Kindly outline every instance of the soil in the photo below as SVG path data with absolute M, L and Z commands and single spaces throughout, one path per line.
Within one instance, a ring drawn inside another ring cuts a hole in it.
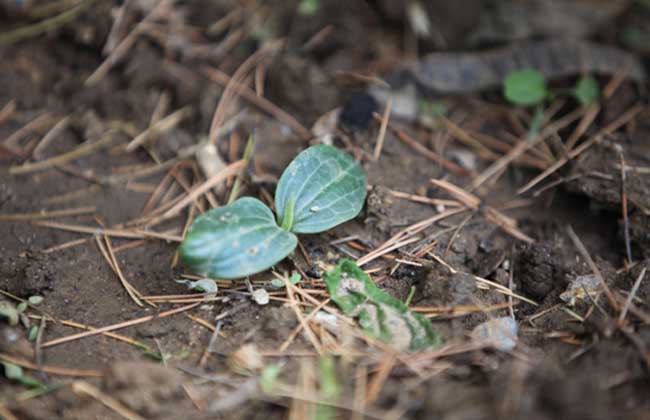
M 449 48 L 454 51 L 477 47 L 462 35 L 480 15 L 480 2 L 468 2 L 465 12 L 448 6 L 439 9 L 440 32 L 417 42 L 393 1 L 345 2 L 322 0 L 315 15 L 299 15 L 297 2 L 193 1 L 171 4 L 95 84 L 85 82 L 105 60 L 106 39 L 122 40 L 152 9 L 147 1 L 125 2 L 123 23 L 113 28 L 121 1 L 97 2 L 67 24 L 17 42 L 1 45 L 0 98 L 0 120 L 0 195 L 0 290 L 20 299 L 42 295 L 44 302 L 25 311 L 98 328 L 153 315 L 150 321 L 114 331 L 146 345 L 147 349 L 100 334 L 41 348 L 42 343 L 81 331 L 61 323 L 24 318 L 16 327 L 0 322 L 0 360 L 93 371 L 102 377 L 67 377 L 28 367 L 25 372 L 47 385 L 31 395 L 28 385 L 0 378 L 0 408 L 21 419 L 110 419 L 122 417 L 100 397 L 79 391 L 79 383 L 88 384 L 142 418 L 299 418 L 310 410 L 298 396 L 271 397 L 258 391 L 259 367 L 241 366 L 235 351 L 252 342 L 264 357 L 264 365 L 279 363 L 283 383 L 314 392 L 318 362 L 309 336 L 299 332 L 286 352 L 276 352 L 300 323 L 284 289 L 272 289 L 270 271 L 250 278 L 255 287 L 265 287 L 279 299 L 263 307 L 250 300 L 244 281 L 220 282 L 219 298 L 164 318 L 155 315 L 187 303 L 159 302 L 156 307 L 136 305 L 97 246 L 104 235 L 66 231 L 41 222 L 116 229 L 140 216 L 170 167 L 149 176 L 120 181 L 116 178 L 178 158 L 178 180 L 155 206 L 185 193 L 180 184 L 197 185 L 202 178 L 193 158 L 181 153 L 207 136 L 224 87 L 203 76 L 203 66 L 212 66 L 230 75 L 266 40 L 284 38 L 284 48 L 243 82 L 250 86 L 264 80 L 264 97 L 308 127 L 333 108 L 346 108 L 344 123 L 332 129 L 335 144 L 361 160 L 370 186 L 365 208 L 357 218 L 326 233 L 300 237 L 302 251 L 276 266 L 277 273 L 304 272 L 300 287 L 325 298 L 321 275 L 343 257 L 360 258 L 401 230 L 450 208 L 421 201 L 454 198 L 429 182 L 440 178 L 464 188 L 473 178 L 450 171 L 410 146 L 388 129 L 379 160 L 372 159 L 379 129 L 369 114 L 384 107 L 362 98 L 370 75 L 384 75 L 413 54 Z M 478 210 L 446 218 L 423 231 L 419 241 L 365 266 L 381 288 L 416 308 L 447 308 L 433 317 L 433 325 L 451 347 L 468 342 L 471 330 L 486 320 L 514 313 L 519 325 L 517 349 L 506 353 L 471 349 L 433 357 L 426 362 L 396 363 L 366 408 L 366 418 L 525 419 L 650 419 L 650 279 L 637 280 L 650 266 L 650 154 L 645 87 L 625 82 L 606 100 L 581 142 L 638 104 L 641 113 L 617 131 L 603 138 L 537 187 L 556 182 L 553 188 L 517 196 L 516 190 L 541 171 L 520 160 L 509 166 L 497 180 L 472 191 L 483 201 Z M 257 141 L 240 193 L 268 200 L 285 165 L 311 142 L 245 100 L 228 109 L 233 126 L 218 142 L 219 153 L 227 163 L 241 158 L 249 134 Z M 124 278 L 143 296 L 192 294 L 178 279 L 187 272 L 174 263 L 178 242 L 156 238 L 144 241 L 109 236 Z M 496 90 L 432 99 L 447 104 L 447 117 L 463 128 L 509 145 L 524 131 L 525 112 L 507 105 Z M 359 357 L 345 335 L 337 342 L 322 327 L 318 340 L 338 352 L 336 366 L 342 395 L 355 396 L 361 375 L 375 385 L 387 355 L 378 347 L 362 348 L 371 355 Z M 492 164 L 479 150 L 458 141 L 443 127 L 396 120 L 390 125 L 409 134 L 421 146 L 449 158 L 471 155 L 476 167 L 456 158 L 473 177 Z M 576 232 L 618 303 L 614 309 L 604 293 L 566 305 L 559 297 L 577 276 L 592 274 L 592 268 L 567 232 L 568 225 Z M 124 146 L 149 126 L 163 99 L 169 100 L 163 115 L 188 106 L 190 116 L 131 153 Z M 34 23 L 31 6 L 0 1 L 0 34 Z M 96 141 L 106 141 L 106 146 L 70 161 L 20 175 L 13 172 L 27 162 L 42 162 Z M 650 23 L 650 14 L 634 5 L 615 15 L 597 41 L 613 44 L 627 20 Z M 488 206 L 502 209 L 534 243 L 518 241 L 486 218 Z M 4 217 L 91 206 L 92 212 L 52 219 L 10 220 Z M 188 213 L 140 228 L 180 236 Z M 572 134 L 575 123 L 548 142 L 548 151 L 558 160 L 566 153 L 558 145 Z M 511 298 L 476 280 L 476 275 L 537 303 Z M 64 116 L 70 123 L 47 143 L 34 149 Z M 638 288 L 623 324 L 616 323 L 631 289 Z M 553 118 L 559 119 L 579 106 L 568 98 Z M 338 405 L 340 418 L 351 417 L 351 397 Z M 30 325 L 44 326 L 37 342 L 27 340 Z M 229 13 L 226 29 L 209 28 Z M 552 82 L 560 90 L 574 82 L 569 79 Z M 417 259 L 412 255 L 426 245 L 430 251 Z M 404 199 L 399 193 L 417 195 L 421 202 Z M 620 163 L 630 167 L 622 184 Z M 227 192 L 216 193 L 216 199 L 224 203 Z M 525 197 L 525 206 L 508 206 Z M 541 147 L 527 157 L 544 155 Z M 39 117 L 42 123 L 22 129 Z M 458 309 L 479 307 L 469 314 Z M 218 336 L 205 326 L 217 326 Z

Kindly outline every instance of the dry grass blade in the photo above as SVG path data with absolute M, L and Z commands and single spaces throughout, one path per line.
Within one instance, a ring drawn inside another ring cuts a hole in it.
M 584 245 L 580 239 L 573 230 L 571 226 L 567 226 L 567 232 L 572 241 L 582 256 L 588 264 L 592 271 L 599 281 L 604 290 L 609 302 L 611 306 L 615 311 L 619 311 L 619 306 L 611 290 L 605 281 L 599 269 L 591 257 L 589 253 Z
M 646 273 L 647 267 L 644 267 L 635 282 L 632 289 L 629 294 L 621 311 L 619 315 L 618 323 L 621 328 L 624 324 L 627 313 L 638 290 L 642 281 L 644 278 Z
M 401 130 L 395 127 L 390 123 L 388 123 L 388 128 L 404 143 L 425 157 L 439 164 L 450 171 L 458 175 L 466 176 L 471 175 L 471 172 L 437 154 L 423 145 Z M 383 122 L 382 117 L 375 113 L 374 118 L 379 122 Z
M 291 344 L 295 338 L 300 332 L 303 328 L 303 324 L 301 322 L 289 335 L 278 349 L 278 352 L 284 352 Z M 309 322 L 322 308 L 330 302 L 330 299 L 328 298 L 313 309 L 305 319 L 305 322 Z
M 625 168 L 626 166 L 623 151 L 619 149 L 621 187 L 621 209 L 623 221 L 623 229 L 626 253 L 627 257 L 627 264 L 633 264 L 632 256 L 632 252 L 630 235 L 629 228 L 628 207 L 628 203 L 626 187 L 626 173 Z
M 31 163 L 27 163 L 20 166 L 11 166 L 8 172 L 13 175 L 24 174 L 51 168 L 58 165 L 62 165 L 94 152 L 94 151 L 106 146 L 112 142 L 117 138 L 116 131 L 111 129 L 98 140 L 90 143 L 85 143 L 73 150 L 45 160 Z
M 151 239 L 153 238 L 176 242 L 182 242 L 182 238 L 174 235 L 142 230 L 132 230 L 106 229 L 93 227 L 74 225 L 53 222 L 37 221 L 31 223 L 35 225 L 57 229 L 81 233 L 85 233 L 95 235 L 99 235 L 99 234 L 122 238 L 137 239 Z
M 387 253 L 389 248 L 394 249 L 395 245 L 401 242 L 401 246 L 402 246 L 412 242 L 403 242 L 437 222 L 453 215 L 467 211 L 463 208 L 459 208 L 457 209 L 450 209 L 422 221 L 416 223 L 400 231 L 377 248 L 357 260 L 356 262 L 358 266 L 362 266 Z
M 147 23 L 158 17 L 159 13 L 173 3 L 173 0 L 162 0 L 155 5 L 142 21 L 138 23 L 132 31 L 114 48 L 113 48 L 108 56 L 94 72 L 88 77 L 84 83 L 87 87 L 94 85 L 104 78 L 108 72 L 133 46 L 144 29 Z
M 37 160 L 42 159 L 43 152 L 48 145 L 65 131 L 68 127 L 72 118 L 69 115 L 64 117 L 55 124 L 43 137 L 34 149 L 32 153 L 33 158 Z
M 20 366 L 27 369 L 36 370 L 40 370 L 46 373 L 59 376 L 82 377 L 101 377 L 103 376 L 102 372 L 94 370 L 76 369 L 57 367 L 44 365 L 39 367 L 35 363 L 4 353 L 0 353 L 0 360 Z
M 191 115 L 190 107 L 184 107 L 155 122 L 152 125 L 137 136 L 126 146 L 126 151 L 131 152 L 151 139 L 176 127 L 178 124 Z
M 298 306 L 294 294 L 294 289 L 297 289 L 289 280 L 286 276 L 278 276 L 285 284 L 285 285 L 291 306 L 299 321 L 302 327 L 310 341 L 319 355 L 323 355 L 323 349 L 316 336 L 303 315 Z
M 8 45 L 16 43 L 22 40 L 32 38 L 59 27 L 77 18 L 80 14 L 91 6 L 97 0 L 82 0 L 76 5 L 66 10 L 55 16 L 30 25 L 20 27 L 14 30 L 0 34 L 0 45 Z
M 245 167 L 246 163 L 243 159 L 233 163 L 224 168 L 224 169 L 207 180 L 202 184 L 194 189 L 182 200 L 164 213 L 162 217 L 172 217 L 177 215 L 186 207 L 193 202 L 195 202 L 199 197 L 207 192 L 230 176 L 238 174 Z
M 532 180 L 517 190 L 518 195 L 524 193 L 555 172 L 567 163 L 582 153 L 594 144 L 602 140 L 603 137 L 612 133 L 633 119 L 644 108 L 640 105 L 635 105 L 618 118 L 600 130 L 595 135 L 584 142 L 579 146 L 569 152 L 566 156 L 559 159 L 553 164 Z
M 528 243 L 534 243 L 535 240 L 519 230 L 516 221 L 506 216 L 494 208 L 487 206 L 481 206 L 481 200 L 472 194 L 446 181 L 442 180 L 431 179 L 431 183 L 444 190 L 466 206 L 474 210 L 482 209 L 484 213 L 486 220 L 498 226 L 513 237 Z
M 128 420 L 147 420 L 114 398 L 104 393 L 100 389 L 89 383 L 82 381 L 75 381 L 72 385 L 72 389 L 75 393 L 87 395 L 95 399 L 121 416 Z
M 375 401 L 389 376 L 391 371 L 395 365 L 396 359 L 395 354 L 390 353 L 386 353 L 380 362 L 380 366 L 376 375 L 368 386 L 368 389 L 365 401 L 366 405 L 370 404 Z
M 18 146 L 18 142 L 29 133 L 39 130 L 49 125 L 53 117 L 51 113 L 46 112 L 32 120 L 17 130 L 3 141 L 4 145 L 11 150 L 16 150 L 14 149 Z
M 0 416 L 5 420 L 20 420 L 2 403 L 0 403 Z
M 111 247 L 107 236 L 104 234 L 104 240 L 106 243 L 105 247 L 98 235 L 95 239 L 100 251 L 108 263 L 112 270 L 118 277 L 122 285 L 126 290 L 131 299 L 139 306 L 144 306 L 140 299 L 141 295 L 124 277 L 118 265 Z
M 162 318 L 186 311 L 198 306 L 201 303 L 199 302 L 184 306 L 156 314 L 143 317 L 95 329 L 95 330 L 74 334 L 45 342 L 42 347 L 45 348 L 50 347 L 64 343 L 87 337 L 97 335 L 102 333 L 145 323 L 157 318 Z
M 499 174 L 502 170 L 528 150 L 534 147 L 552 134 L 567 126 L 585 113 L 585 109 L 579 109 L 570 113 L 545 127 L 538 135 L 531 139 L 526 138 L 522 139 L 519 143 L 500 159 L 494 163 L 478 176 L 474 178 L 468 187 L 469 191 L 473 191 L 495 175 Z
M 373 155 L 373 158 L 376 162 L 379 158 L 383 147 L 386 131 L 390 117 L 392 106 L 393 98 L 394 97 L 390 96 L 387 101 L 385 107 L 384 113 L 381 118 L 380 130 L 377 137 L 376 144 Z
M 88 207 L 83 207 L 59 210 L 45 211 L 30 213 L 0 214 L 0 221 L 27 221 L 47 219 L 80 215 L 85 214 L 91 214 L 95 212 L 96 208 L 95 206 L 86 206 Z
M 243 98 L 274 117 L 279 121 L 287 125 L 303 139 L 308 141 L 312 136 L 311 131 L 301 124 L 292 116 L 265 98 L 257 95 L 253 90 L 242 84 L 234 81 L 234 79 L 217 69 L 210 67 L 203 67 L 202 71 L 209 79 L 223 86 L 231 86 L 234 91 Z M 215 131 L 221 125 L 217 125 Z

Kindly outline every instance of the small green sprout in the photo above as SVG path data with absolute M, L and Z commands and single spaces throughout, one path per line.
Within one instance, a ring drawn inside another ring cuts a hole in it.
M 298 6 L 297 10 L 299 15 L 304 16 L 312 16 L 319 12 L 320 4 L 319 0 L 301 0 Z
M 243 197 L 226 206 L 211 210 L 194 221 L 179 249 L 181 258 L 196 274 L 213 278 L 242 278 L 265 270 L 282 260 L 294 250 L 297 244 L 296 234 L 317 233 L 330 229 L 357 216 L 362 209 L 366 194 L 366 177 L 360 165 L 350 156 L 331 146 L 317 145 L 304 150 L 286 168 L 279 181 L 275 195 L 276 218 L 271 210 L 259 200 L 251 197 Z
M 594 78 L 590 76 L 586 76 L 579 79 L 572 91 L 573 96 L 576 98 L 581 105 L 588 105 L 595 102 L 598 98 L 600 96 L 600 92 L 598 82 Z
M 544 76 L 538 71 L 530 69 L 510 72 L 504 82 L 504 96 L 513 104 L 521 106 L 526 106 L 537 105 L 543 102 L 549 94 Z

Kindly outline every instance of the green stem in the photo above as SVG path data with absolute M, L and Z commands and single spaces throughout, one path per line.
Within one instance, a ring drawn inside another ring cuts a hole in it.
M 281 228 L 286 231 L 291 231 L 293 226 L 294 218 L 294 203 L 293 192 L 289 198 L 285 207 L 284 212 L 284 216 L 281 222 Z

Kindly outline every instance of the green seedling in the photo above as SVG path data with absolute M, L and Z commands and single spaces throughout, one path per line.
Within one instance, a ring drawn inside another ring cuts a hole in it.
M 571 92 L 581 105 L 588 105 L 595 102 L 598 98 L 600 94 L 598 83 L 593 77 L 589 76 L 585 76 L 580 78 Z
M 313 16 L 318 13 L 320 8 L 320 4 L 319 0 L 301 0 L 298 6 L 297 10 L 299 15 L 304 16 Z
M 538 106 L 542 105 L 545 99 L 553 97 L 553 93 L 547 87 L 546 81 L 544 77 L 540 72 L 530 69 L 511 72 L 506 78 L 503 85 L 505 98 L 514 105 L 523 106 Z M 600 94 L 598 83 L 592 76 L 583 76 L 577 82 L 574 88 L 567 90 L 561 90 L 557 93 L 568 93 L 574 97 L 581 105 L 587 105 L 596 101 Z
M 523 106 L 540 105 L 549 94 L 544 76 L 539 71 L 529 69 L 511 72 L 504 81 L 504 95 L 508 101 L 516 105 Z
M 213 278 L 242 278 L 265 270 L 282 260 L 294 250 L 297 244 L 296 234 L 319 233 L 332 228 L 357 216 L 362 209 L 366 194 L 366 177 L 360 165 L 350 156 L 331 146 L 317 145 L 304 150 L 286 168 L 279 181 L 275 196 L 276 218 L 271 210 L 259 200 L 251 197 L 243 197 L 226 206 L 211 210 L 195 220 L 188 231 L 179 251 L 183 260 L 196 274 Z

